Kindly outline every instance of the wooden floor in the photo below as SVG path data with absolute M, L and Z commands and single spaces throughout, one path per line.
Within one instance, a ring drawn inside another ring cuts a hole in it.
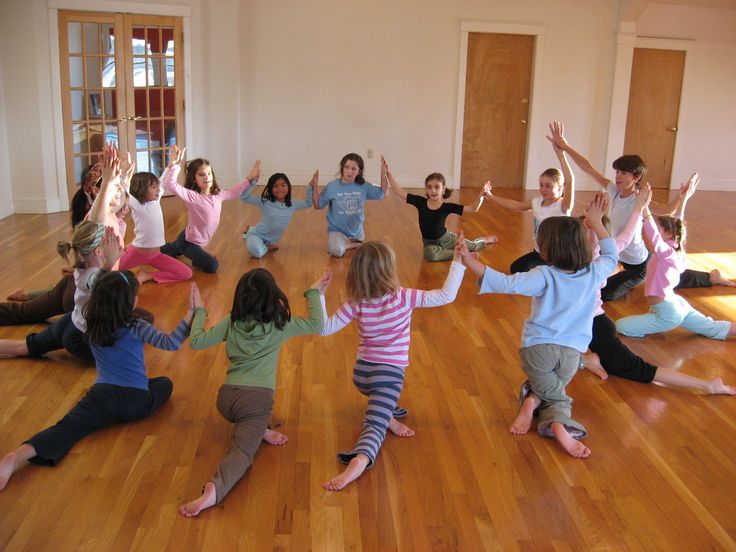
M 167 375 L 175 382 L 170 402 L 148 420 L 102 431 L 80 442 L 56 469 L 25 466 L 0 495 L 0 551 L 154 550 L 404 550 L 736 550 L 736 399 L 611 379 L 605 382 L 584 371 L 569 386 L 576 418 L 588 426 L 591 458 L 571 459 L 553 442 L 534 433 L 516 438 L 506 431 L 517 410 L 517 389 L 523 378 L 517 355 L 521 327 L 530 307 L 528 298 L 482 295 L 468 272 L 456 303 L 414 313 L 411 358 L 401 403 L 411 411 L 406 422 L 418 431 L 413 440 L 388 437 L 372 470 L 340 493 L 324 491 L 320 485 L 341 470 L 334 454 L 350 447 L 359 433 L 365 402 L 350 381 L 357 345 L 355 326 L 330 337 L 292 338 L 282 350 L 274 419 L 291 440 L 283 447 L 262 446 L 251 470 L 222 504 L 189 521 L 176 514 L 178 504 L 197 496 L 227 447 L 231 429 L 215 410 L 215 398 L 228 366 L 223 346 L 195 352 L 186 345 L 177 353 L 146 349 L 149 376 Z M 258 262 L 247 257 L 241 228 L 258 220 L 256 209 L 233 201 L 225 206 L 219 232 L 209 249 L 222 261 L 218 275 L 195 273 L 214 323 L 229 312 L 236 280 L 244 271 L 260 265 L 272 271 L 299 316 L 306 312 L 302 291 L 328 265 L 337 275 L 326 299 L 331 312 L 344 300 L 344 279 L 349 260 L 327 257 L 325 212 L 298 212 L 279 250 Z M 95 372 L 61 351 L 44 360 L 0 360 L 0 449 L 3 453 L 61 417 L 94 382 Z M 66 213 L 49 215 L 15 215 L 0 221 L 0 294 L 52 285 L 58 278 L 62 264 L 54 252 L 57 238 L 70 235 Z M 736 275 L 736 229 L 732 221 L 736 193 L 698 192 L 689 206 L 689 265 Z M 423 262 L 415 210 L 395 198 L 367 204 L 367 237 L 388 241 L 397 251 L 403 285 L 431 289 L 441 286 L 449 265 Z M 721 377 L 736 385 L 736 341 L 717 342 L 678 331 L 641 340 L 626 340 L 630 347 L 653 362 L 705 378 Z M 466 234 L 498 233 L 501 244 L 482 253 L 482 261 L 502 270 L 531 247 L 531 216 L 506 212 L 487 203 L 479 214 L 462 219 Z M 186 309 L 187 283 L 165 286 L 145 284 L 139 304 L 155 313 L 158 327 L 171 331 Z M 681 292 L 699 309 L 717 318 L 736 318 L 736 290 L 718 287 Z M 186 222 L 186 212 L 175 198 L 164 199 L 168 237 L 173 238 Z M 612 318 L 646 310 L 641 287 L 627 298 L 606 307 Z M 43 326 L 0 328 L 0 338 L 21 338 Z M 461 199 L 471 203 L 475 191 L 465 190 Z M 519 198 L 524 194 L 508 190 L 504 195 Z M 591 195 L 580 192 L 578 206 Z

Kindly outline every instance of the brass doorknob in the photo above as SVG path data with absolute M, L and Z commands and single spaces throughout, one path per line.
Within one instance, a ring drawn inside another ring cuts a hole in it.
M 668 130 L 672 132 L 675 132 L 679 129 L 676 127 L 670 127 Z
M 525 119 L 521 119 L 521 123 L 525 125 L 526 123 L 527 125 L 527 120 Z

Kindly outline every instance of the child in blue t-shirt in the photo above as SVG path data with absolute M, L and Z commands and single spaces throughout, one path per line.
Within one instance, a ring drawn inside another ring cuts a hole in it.
M 509 276 L 485 266 L 472 256 L 462 239 L 458 240 L 458 248 L 465 264 L 481 278 L 481 293 L 510 293 L 532 296 L 531 314 L 524 324 L 520 354 L 522 367 L 528 378 L 521 387 L 521 410 L 509 429 L 512 434 L 525 434 L 529 430 L 535 411 L 539 412 L 538 432 L 542 435 L 554 437 L 571 456 L 581 458 L 589 457 L 591 450 L 578 440 L 588 435 L 583 426 L 571 418 L 572 399 L 566 394 L 565 388 L 579 368 L 581 355 L 586 351 L 591 338 L 593 312 L 598 291 L 617 264 L 616 246 L 601 221 L 606 206 L 605 195 L 601 193 L 596 196 L 587 209 L 586 218 L 600 240 L 600 256 L 591 263 L 591 250 L 583 223 L 578 219 L 564 216 L 545 219 L 540 225 L 537 238 L 540 254 L 547 265 L 538 266 L 529 271 Z
M 340 163 L 340 178 L 331 182 L 320 192 L 316 183 L 313 189 L 314 209 L 322 209 L 329 205 L 327 217 L 328 227 L 328 253 L 336 257 L 342 257 L 347 250 L 359 247 L 365 237 L 363 228 L 365 218 L 364 207 L 366 200 L 383 200 L 387 186 L 387 182 L 382 174 L 380 188 L 366 181 L 363 176 L 364 168 L 364 162 L 361 156 L 355 153 L 349 153 L 343 157 Z

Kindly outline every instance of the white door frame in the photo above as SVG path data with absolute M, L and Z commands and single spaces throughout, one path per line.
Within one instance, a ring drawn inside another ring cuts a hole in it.
M 460 181 L 464 122 L 465 92 L 466 85 L 468 38 L 469 32 L 527 35 L 535 36 L 532 64 L 532 72 L 529 111 L 527 130 L 527 144 L 524 164 L 523 189 L 526 189 L 526 176 L 529 172 L 528 160 L 537 158 L 538 141 L 529 141 L 528 136 L 543 133 L 544 129 L 536 129 L 535 124 L 538 119 L 538 108 L 534 99 L 534 91 L 541 89 L 542 71 L 544 47 L 544 37 L 547 31 L 547 25 L 532 23 L 518 23 L 487 21 L 460 21 L 460 49 L 455 142 L 453 168 L 452 185 L 459 188 L 462 184 Z
M 625 136 L 634 48 L 644 48 L 668 50 L 677 50 L 691 52 L 695 46 L 695 42 L 691 40 L 641 37 L 636 36 L 634 23 L 622 23 L 617 34 L 617 46 L 609 123 L 608 144 L 606 150 L 605 168 L 610 167 L 615 159 L 624 154 Z M 690 57 L 686 52 L 678 119 L 682 120 L 682 103 L 687 91 L 687 86 L 691 80 L 689 73 L 692 69 L 692 65 L 689 61 Z M 678 141 L 676 135 L 672 164 L 672 175 L 669 185 L 670 189 L 677 188 L 671 183 L 681 181 L 682 174 L 678 177 L 677 161 L 679 157 Z M 678 120 L 678 133 L 683 130 Z

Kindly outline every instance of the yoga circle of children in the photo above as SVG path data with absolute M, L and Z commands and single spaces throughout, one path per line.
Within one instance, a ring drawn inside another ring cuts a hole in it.
M 320 189 L 318 170 L 314 171 L 304 194 L 294 193 L 288 175 L 275 171 L 257 193 L 262 164 L 257 160 L 239 185 L 220 189 L 211 162 L 202 157 L 185 161 L 186 148 L 170 147 L 169 163 L 161 175 L 136 171 L 130 155 L 107 143 L 99 160 L 85 169 L 72 203 L 72 237 L 56 247 L 69 266 L 54 287 L 33 291 L 17 288 L 0 307 L 0 325 L 38 324 L 55 318 L 43 331 L 28 334 L 24 340 L 0 340 L 0 355 L 7 357 L 40 357 L 62 348 L 96 369 L 96 380 L 83 397 L 59 422 L 33 435 L 0 460 L 0 491 L 6 491 L 14 473 L 28 464 L 56 466 L 79 440 L 102 428 L 151 416 L 171 397 L 174 382 L 168 377 L 147 377 L 144 345 L 175 352 L 188 340 L 192 350 L 224 345 L 228 363 L 218 367 L 224 380 L 213 400 L 221 416 L 233 426 L 232 443 L 202 485 L 201 494 L 177 509 L 183 517 L 193 517 L 222 502 L 250 468 L 262 443 L 285 447 L 289 438 L 271 427 L 281 346 L 287 339 L 303 335 L 330 336 L 355 322 L 359 342 L 354 360 L 342 368 L 351 369 L 356 401 L 365 408 L 362 426 L 336 456 L 343 468 L 321 485 L 327 491 L 339 491 L 366 473 L 377 461 L 387 433 L 403 440 L 420 439 L 400 401 L 410 363 L 411 322 L 414 309 L 446 306 L 457 298 L 467 268 L 476 275 L 480 293 L 529 295 L 531 311 L 521 330 L 518 383 L 518 413 L 503 431 L 520 438 L 534 428 L 572 458 L 589 458 L 593 451 L 583 442 L 591 427 L 574 418 L 568 384 L 582 368 L 605 380 L 610 374 L 634 381 L 684 387 L 710 394 L 736 395 L 736 390 L 718 378 L 704 380 L 669 366 L 656 366 L 632 352 L 618 336 L 642 337 L 680 327 L 720 341 L 736 335 L 736 323 L 704 316 L 676 292 L 679 287 L 736 286 L 718 271 L 685 270 L 686 244 L 685 209 L 701 180 L 696 172 L 680 188 L 672 203 L 655 216 L 645 161 L 637 155 L 624 155 L 613 161 L 613 181 L 601 173 L 567 142 L 562 122 L 553 121 L 547 139 L 560 166 L 545 169 L 539 177 L 539 194 L 531 199 L 511 199 L 497 192 L 487 174 L 478 178 L 476 200 L 467 205 L 448 201 L 453 192 L 440 172 L 429 173 L 420 195 L 406 192 L 381 155 L 379 186 L 366 181 L 364 158 L 353 152 L 341 157 L 336 178 Z M 342 304 L 330 315 L 325 295 L 334 278 L 329 267 L 305 291 L 307 317 L 291 316 L 290 282 L 278 282 L 259 260 L 285 255 L 278 247 L 297 211 L 310 209 L 326 209 L 326 252 L 347 268 Z M 428 291 L 403 285 L 388 228 L 385 241 L 365 241 L 366 201 L 396 201 L 391 195 L 416 209 L 421 243 L 416 239 L 415 254 L 429 262 L 450 262 L 442 287 Z M 231 311 L 219 321 L 210 320 L 197 283 L 182 283 L 222 268 L 216 256 L 206 250 L 220 226 L 223 201 L 239 199 L 261 214 L 257 224 L 226 230 L 243 236 L 242 251 L 256 266 L 241 275 L 234 290 L 217 289 L 219 294 L 233 297 Z M 506 274 L 481 262 L 481 252 L 503 245 L 493 233 L 466 240 L 464 231 L 450 231 L 446 225 L 449 215 L 463 217 L 480 211 L 485 201 L 512 211 L 532 213 L 534 250 L 517 257 Z M 170 334 L 153 326 L 154 315 L 137 304 L 140 287 L 167 284 L 188 298 L 186 312 Z M 618 300 L 642 282 L 649 312 L 610 320 L 603 303 Z M 184 229 L 167 240 L 161 200 L 166 189 L 187 207 L 188 221 Z M 569 160 L 602 187 L 574 218 L 575 177 Z M 128 209 L 135 227 L 132 243 L 124 244 Z

